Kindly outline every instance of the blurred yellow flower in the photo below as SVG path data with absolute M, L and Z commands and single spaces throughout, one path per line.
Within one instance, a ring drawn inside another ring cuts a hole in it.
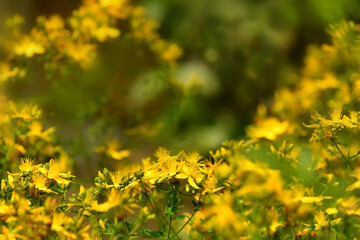
M 248 126 L 246 129 L 246 133 L 249 138 L 255 139 L 259 139 L 264 138 L 268 140 L 274 140 L 279 136 L 285 133 L 289 129 L 289 125 L 290 125 L 288 121 L 280 121 L 279 119 L 275 118 L 266 118 L 264 119 L 260 119 L 256 124 Z
M 103 153 L 107 155 L 109 157 L 116 160 L 122 160 L 122 159 L 127 157 L 130 155 L 130 151 L 128 150 L 120 150 L 120 145 L 117 139 L 113 139 L 103 146 L 98 147 L 93 150 L 97 153 Z
M 18 55 L 24 55 L 29 58 L 34 56 L 36 54 L 41 54 L 45 52 L 45 50 L 41 43 L 34 42 L 30 37 L 26 36 L 25 35 L 22 39 L 22 41 L 15 45 L 14 52 Z

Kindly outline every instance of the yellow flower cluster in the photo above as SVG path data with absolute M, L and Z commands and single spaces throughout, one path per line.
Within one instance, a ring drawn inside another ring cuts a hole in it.
M 302 123 L 307 121 L 309 115 L 313 115 L 316 111 L 320 113 L 324 113 L 331 109 L 338 109 L 351 110 L 358 109 L 360 94 L 360 76 L 357 70 L 359 66 L 359 43 L 356 39 L 360 36 L 360 26 L 351 22 L 341 21 L 340 23 L 331 25 L 328 31 L 331 38 L 331 44 L 324 44 L 320 46 L 312 46 L 308 48 L 307 54 L 304 60 L 305 64 L 297 81 L 276 91 L 273 104 L 267 108 L 264 105 L 262 110 L 255 119 L 257 124 L 253 126 L 249 127 L 247 134 L 250 138 L 254 138 L 254 132 L 269 140 L 273 140 L 278 136 L 282 134 L 293 135 L 307 135 L 302 128 Z
M 90 239 L 88 232 L 89 226 L 85 223 L 83 218 L 71 217 L 65 214 L 62 210 L 67 208 L 66 201 L 66 192 L 69 188 L 74 178 L 70 173 L 64 173 L 61 165 L 57 160 L 52 160 L 48 163 L 34 165 L 34 161 L 27 158 L 21 160 L 19 167 L 20 171 L 16 173 L 9 173 L 7 181 L 4 178 L 1 182 L 0 207 L 0 218 L 1 222 L 0 239 L 41 239 L 48 238 L 54 235 L 54 231 L 62 239 Z
M 331 196 L 316 195 L 312 188 L 307 188 L 295 180 L 286 181 L 282 178 L 287 174 L 270 168 L 254 158 L 251 152 L 258 151 L 259 145 L 245 142 L 226 142 L 222 148 L 212 155 L 216 161 L 220 161 L 214 173 L 219 182 L 224 182 L 223 194 L 209 197 L 205 202 L 202 209 L 198 213 L 198 219 L 194 222 L 193 229 L 194 238 L 204 234 L 208 234 L 214 238 L 223 239 L 228 239 L 235 235 L 244 239 L 275 238 L 285 229 L 290 228 L 300 234 L 303 232 L 310 233 L 313 226 L 317 230 L 323 229 L 314 223 L 314 218 L 319 224 L 323 224 L 325 220 L 321 222 L 319 216 L 315 213 L 315 209 L 323 209 L 323 201 L 332 199 Z M 338 218 L 330 221 L 338 223 L 342 218 Z M 331 213 L 335 216 L 328 217 L 329 220 L 336 216 L 333 209 Z M 283 143 L 283 148 L 286 148 L 286 143 Z
M 144 158 L 141 164 L 124 164 L 116 171 L 100 170 L 92 183 L 85 187 L 74 182 L 74 176 L 69 172 L 70 160 L 63 148 L 57 145 L 53 128 L 45 128 L 42 119 L 42 113 L 36 105 L 28 104 L 23 105 L 4 100 L 0 106 L 0 239 L 133 239 L 137 238 L 186 239 L 352 239 L 359 238 L 360 214 L 360 200 L 358 192 L 360 188 L 360 126 L 357 102 L 360 96 L 359 51 L 355 51 L 359 46 L 360 27 L 350 22 L 342 22 L 329 28 L 332 44 L 310 48 L 305 60 L 305 66 L 297 83 L 276 92 L 274 104 L 268 107 L 260 106 L 253 125 L 246 127 L 247 140 L 225 142 L 218 150 L 212 151 L 204 158 L 197 152 L 172 154 L 166 148 L 159 148 L 155 153 L 155 158 Z M 59 16 L 39 17 L 36 26 L 25 34 L 20 27 L 24 20 L 18 14 L 8 21 L 9 35 L 4 46 L 9 58 L 1 67 L 0 82 L 10 78 L 25 76 L 25 71 L 15 63 L 39 57 L 47 69 L 65 68 L 74 63 L 86 68 L 94 62 L 98 44 L 123 34 L 143 42 L 163 60 L 171 64 L 181 55 L 181 48 L 162 39 L 157 32 L 157 23 L 145 17 L 145 10 L 126 0 L 84 0 L 81 6 L 66 20 Z M 96 148 L 95 152 L 101 154 L 108 159 L 122 160 L 131 156 L 129 150 L 121 149 L 118 140 L 112 140 Z M 78 191 L 70 189 L 73 184 L 77 185 Z M 354 109 L 346 114 L 342 110 Z M 328 116 L 316 112 L 328 112 Z M 309 128 L 314 129 L 311 138 Z
M 14 65 L 22 61 L 29 61 L 29 59 L 39 56 L 44 65 L 45 70 L 49 72 L 59 71 L 66 72 L 68 67 L 74 64 L 86 68 L 90 67 L 94 62 L 96 58 L 98 44 L 107 40 L 118 38 L 121 34 L 125 34 L 131 37 L 145 42 L 154 52 L 160 59 L 173 65 L 177 59 L 181 56 L 182 50 L 175 44 L 163 40 L 157 32 L 158 24 L 153 20 L 147 18 L 143 7 L 134 6 L 129 0 L 84 0 L 79 8 L 73 12 L 71 16 L 65 19 L 58 15 L 53 15 L 49 17 L 41 16 L 37 18 L 36 26 L 31 29 L 29 33 L 24 32 L 21 27 L 25 20 L 21 16 L 17 15 L 7 21 L 8 29 L 8 33 L 4 40 L 4 51 L 8 54 L 7 61 L 1 64 L 3 70 L 0 74 L 0 81 L 4 81 L 11 78 L 24 76 L 26 71 L 25 68 L 20 68 Z M 120 25 L 130 26 L 121 30 Z
M 71 161 L 67 153 L 62 148 L 62 147 L 56 144 L 56 139 L 54 135 L 55 128 L 52 128 L 45 129 L 41 121 L 42 119 L 42 112 L 36 105 L 30 104 L 16 104 L 13 102 L 4 100 L 4 103 L 0 105 L 0 131 L 1 135 L 0 142 L 0 153 L 1 159 L 0 176 L 4 177 L 6 171 L 17 169 L 17 162 L 20 157 L 36 157 L 39 162 L 44 162 L 53 157 L 58 158 L 62 165 L 67 167 L 71 167 Z
M 358 106 L 359 96 L 359 67 L 359 43 L 356 39 L 360 36 L 360 26 L 353 23 L 343 21 L 330 27 L 329 32 L 332 39 L 331 44 L 310 47 L 305 58 L 305 65 L 297 82 L 276 91 L 274 103 L 267 107 L 260 105 L 253 124 L 247 127 L 246 131 L 249 141 L 236 144 L 229 142 L 221 149 L 212 154 L 213 158 L 220 159 L 224 158 L 229 165 L 221 170 L 221 179 L 229 179 L 225 177 L 234 174 L 231 184 L 236 187 L 231 188 L 231 194 L 227 193 L 217 199 L 209 198 L 210 204 L 223 206 L 231 220 L 226 222 L 216 208 L 203 208 L 203 217 L 208 220 L 208 225 L 200 221 L 198 226 L 202 233 L 216 231 L 215 235 L 225 239 L 233 235 L 242 236 L 247 239 L 267 238 L 272 239 L 341 239 L 359 238 L 355 229 L 359 221 L 354 216 L 359 216 L 359 199 L 356 193 L 360 187 L 359 162 L 359 110 Z M 221 220 L 229 225 L 217 227 L 216 223 Z M 233 162 L 232 158 L 241 165 L 240 171 Z M 219 220 L 212 221 L 212 216 L 220 216 Z M 281 174 L 271 173 L 277 169 Z M 313 129 L 311 138 L 309 129 Z M 233 155 L 240 150 L 241 154 Z M 219 201 L 228 206 L 224 207 Z M 305 141 L 310 138 L 310 143 Z

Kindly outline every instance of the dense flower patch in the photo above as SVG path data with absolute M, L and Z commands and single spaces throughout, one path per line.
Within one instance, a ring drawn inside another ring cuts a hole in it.
M 359 110 L 360 84 L 360 41 L 360 25 L 343 21 L 328 28 L 332 40 L 330 44 L 310 47 L 305 60 L 305 65 L 296 82 L 276 91 L 273 102 L 259 107 L 253 123 L 245 129 L 247 137 L 242 140 L 228 140 L 218 149 L 214 149 L 204 156 L 195 151 L 171 151 L 160 146 L 154 154 L 139 161 L 128 161 L 132 156 L 130 150 L 122 148 L 118 139 L 114 138 L 93 149 L 93 153 L 109 160 L 119 162 L 118 166 L 99 169 L 96 177 L 87 182 L 75 176 L 76 155 L 70 154 L 60 140 L 54 127 L 49 126 L 41 109 L 35 104 L 23 104 L 10 101 L 5 92 L 1 93 L 0 118 L 0 239 L 226 239 L 356 239 L 360 237 L 360 200 L 359 196 L 360 182 L 360 114 Z M 18 15 L 8 20 L 7 34 L 1 41 L 6 58 L 1 65 L 0 82 L 20 80 L 28 74 L 28 65 L 34 61 L 42 66 L 46 75 L 53 81 L 57 74 L 66 75 L 76 71 L 87 71 L 96 61 L 98 46 L 111 39 L 122 38 L 143 43 L 166 68 L 176 68 L 176 61 L 182 54 L 180 47 L 159 37 L 157 22 L 146 17 L 144 8 L 125 0 L 87 0 L 66 19 L 57 15 L 37 18 L 36 25 L 27 32 L 21 27 L 25 19 Z M 141 131 L 151 134 L 145 127 Z

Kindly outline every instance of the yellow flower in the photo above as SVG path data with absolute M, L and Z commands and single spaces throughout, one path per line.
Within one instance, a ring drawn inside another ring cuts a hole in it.
M 279 119 L 275 118 L 268 118 L 266 119 L 261 119 L 261 120 L 257 122 L 257 124 L 249 126 L 246 129 L 246 133 L 249 138 L 255 139 L 259 139 L 264 138 L 270 140 L 275 140 L 278 136 L 283 134 L 289 129 L 289 125 L 290 125 L 288 121 L 280 121 Z
M 63 233 L 61 234 L 67 233 L 67 232 L 64 227 L 64 225 L 65 225 L 71 221 L 69 217 L 68 218 L 64 212 L 54 212 L 53 215 L 53 219 L 51 227 L 52 230 L 56 232 Z
M 202 157 L 197 153 L 195 152 L 188 155 L 185 155 L 185 161 L 180 165 L 178 170 L 180 174 L 177 174 L 175 178 L 178 179 L 187 179 L 190 186 L 191 186 L 196 189 L 200 189 L 198 185 L 195 183 L 200 183 L 204 177 L 205 176 L 201 173 L 200 168 L 203 165 L 199 163 L 199 161 Z
M 42 113 L 40 109 L 39 109 L 37 105 L 29 104 L 24 105 L 20 106 L 11 101 L 9 101 L 7 105 L 10 117 L 16 119 L 21 119 L 27 121 L 40 118 L 40 117 Z
M 112 181 L 113 185 L 114 188 L 118 189 L 120 187 L 121 181 L 124 175 L 123 175 L 121 171 L 117 171 L 114 173 L 111 172 L 110 175 L 110 177 Z
M 267 215 L 268 215 L 270 222 L 271 220 L 270 230 L 273 235 L 276 232 L 278 228 L 285 225 L 285 223 L 280 223 L 279 220 L 280 214 L 272 207 L 271 209 L 267 211 Z
M 63 51 L 69 56 L 76 62 L 80 64 L 83 68 L 87 68 L 88 67 L 92 64 L 95 53 L 96 45 L 88 43 L 79 42 L 77 43 L 70 42 L 66 42 L 66 45 Z
M 33 171 L 37 169 L 41 166 L 41 164 L 35 165 L 33 165 L 34 160 L 32 160 L 29 158 L 23 158 L 22 157 L 21 162 L 19 166 L 19 169 L 24 172 L 29 172 Z
M 338 218 L 332 221 L 330 221 L 326 220 L 327 216 L 325 216 L 324 212 L 320 211 L 317 211 L 314 216 L 314 219 L 316 223 L 315 225 L 315 229 L 318 230 L 322 228 L 326 228 L 330 226 L 338 224 L 341 220 L 341 218 Z
M 0 240 L 11 240 L 24 239 L 22 235 L 18 233 L 19 231 L 23 229 L 23 226 L 17 226 L 12 229 L 11 230 L 4 225 L 2 225 L 1 228 Z
M 116 160 L 122 160 L 122 159 L 127 157 L 130 155 L 130 151 L 128 150 L 120 150 L 120 145 L 117 139 L 113 139 L 104 146 L 101 146 L 95 149 L 95 152 L 100 153 L 104 153 L 109 157 Z
M 346 191 L 353 191 L 355 189 L 360 188 L 360 168 L 356 168 L 354 171 L 353 176 L 354 177 L 358 180 L 346 188 Z
M 46 141 L 49 142 L 51 141 L 51 139 L 49 135 L 53 133 L 55 130 L 55 128 L 53 127 L 48 129 L 44 131 L 42 131 L 43 127 L 41 122 L 37 121 L 34 121 L 30 124 L 29 129 L 30 130 L 26 135 L 30 137 L 35 136 L 41 138 Z
M 156 31 L 158 27 L 158 23 L 152 19 L 148 19 L 144 17 L 145 12 L 144 8 L 140 7 L 136 7 L 133 12 L 134 17 L 131 21 L 132 33 L 134 36 L 136 38 L 144 40 L 148 42 L 159 40 Z M 162 41 L 158 41 L 154 43 L 162 44 L 161 45 L 160 49 L 163 49 L 163 43 Z M 159 48 L 158 45 L 157 48 Z
M 105 221 L 101 219 L 98 221 L 100 226 L 103 231 L 106 231 L 106 226 L 105 228 L 106 220 Z
M 108 38 L 117 38 L 120 34 L 120 30 L 104 25 L 99 28 L 95 29 L 93 32 L 93 34 L 99 42 L 103 42 Z
M 176 161 L 177 156 L 172 156 L 170 155 L 170 151 L 162 147 L 161 147 L 157 149 L 154 155 L 158 158 L 158 162 L 160 166 L 161 165 L 164 163 L 168 163 L 171 162 Z
M 171 44 L 163 51 L 162 55 L 162 59 L 169 62 L 173 62 L 177 59 L 182 55 L 182 50 L 178 45 L 174 44 Z
M 328 215 L 333 215 L 338 213 L 338 210 L 335 208 L 328 208 L 327 207 L 326 212 Z
M 215 195 L 212 199 L 214 202 L 213 206 L 210 206 L 204 209 L 205 214 L 211 217 L 208 223 L 205 222 L 205 224 L 214 229 L 218 230 L 219 232 L 228 231 L 234 228 L 237 232 L 237 234 L 243 233 L 246 228 L 248 223 L 234 210 L 233 201 L 233 197 L 229 192 L 221 196 Z
M 327 226 L 328 225 L 328 221 L 325 220 L 326 217 L 324 213 L 325 212 L 319 211 L 316 214 L 315 212 L 314 219 L 316 223 L 316 229 L 320 229 Z
M 114 188 L 112 188 L 109 195 L 108 194 L 108 198 L 106 202 L 99 204 L 96 202 L 95 201 L 92 205 L 92 209 L 99 212 L 107 212 L 111 209 L 121 204 L 122 200 L 121 196 L 119 191 Z
M 52 15 L 45 23 L 45 29 L 48 31 L 53 31 L 61 29 L 63 29 L 65 25 L 64 20 L 58 15 Z
M 333 109 L 329 111 L 329 114 L 332 121 L 337 122 L 341 121 L 343 116 L 342 111 L 341 109 Z
M 47 188 L 46 183 L 47 185 L 47 179 L 44 175 L 40 174 L 36 174 L 32 177 L 33 183 L 37 189 L 47 193 L 57 193 L 53 191 L 51 189 Z
M 6 81 L 7 80 L 16 76 L 20 73 L 20 71 L 18 67 L 12 67 L 7 63 L 1 63 L 0 66 L 0 82 Z
M 18 14 L 14 14 L 12 17 L 7 19 L 6 21 L 6 25 L 9 27 L 17 27 L 23 24 L 24 22 L 24 17 Z
M 196 194 L 195 198 L 199 201 L 201 197 L 207 194 L 208 193 L 215 193 L 223 189 L 225 187 L 218 187 L 216 178 L 212 176 L 211 176 L 205 180 L 203 186 L 203 191 L 200 193 Z
M 15 45 L 15 46 L 14 50 L 17 55 L 24 55 L 29 58 L 33 57 L 36 54 L 41 54 L 45 52 L 45 50 L 42 44 L 35 42 L 28 37 L 29 36 L 24 36 L 22 40 L 22 41 Z
M 127 18 L 130 13 L 132 8 L 130 5 L 128 0 L 99 0 L 99 3 L 101 7 L 105 8 L 108 13 L 113 16 L 117 18 L 122 19 Z
M 64 170 L 62 165 L 59 161 L 52 159 L 51 159 L 49 163 L 49 168 L 48 170 L 42 169 L 43 173 L 45 173 L 48 179 L 52 179 L 56 181 L 59 184 L 63 186 L 66 186 L 70 184 L 72 182 L 69 180 L 65 178 L 72 178 L 73 176 L 69 173 L 62 173 L 63 169 Z

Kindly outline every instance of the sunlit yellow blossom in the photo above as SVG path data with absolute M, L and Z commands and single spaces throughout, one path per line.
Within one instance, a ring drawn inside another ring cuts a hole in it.
M 24 55 L 29 58 L 34 56 L 36 54 L 41 54 L 45 52 L 45 50 L 42 44 L 38 43 L 35 42 L 30 39 L 30 37 L 26 36 L 24 37 L 23 37 L 22 41 L 16 45 L 14 50 L 17 55 Z
M 354 176 L 357 180 L 356 182 L 350 185 L 346 188 L 346 191 L 353 191 L 355 189 L 360 188 L 360 168 L 356 168 L 354 171 L 353 178 Z
M 195 183 L 200 183 L 201 181 L 204 177 L 204 175 L 199 171 L 198 166 L 196 163 L 192 163 L 190 164 L 183 164 L 179 169 L 179 171 L 180 173 L 176 175 L 176 178 L 179 179 L 187 179 L 189 185 L 196 189 L 199 189 L 199 186 Z
M 175 44 L 171 44 L 162 54 L 162 58 L 167 61 L 172 62 L 177 59 L 182 55 L 182 49 L 180 48 Z
M 9 114 L 11 117 L 12 118 L 18 119 L 22 119 L 26 121 L 33 119 L 38 119 L 41 115 L 42 112 L 41 111 L 38 107 L 37 105 L 29 104 L 28 104 L 21 106 L 15 104 L 14 102 L 10 101 L 8 103 L 8 108 Z
M 23 24 L 25 20 L 24 17 L 18 14 L 14 14 L 12 17 L 7 19 L 6 21 L 6 25 L 9 27 L 18 27 L 18 26 Z
M 246 130 L 247 136 L 251 138 L 256 139 L 264 138 L 270 140 L 275 140 L 278 136 L 283 134 L 288 130 L 289 126 L 289 122 L 287 121 L 280 121 L 279 119 L 275 118 L 269 118 L 265 119 L 261 119 L 256 125 L 248 126 Z
M 273 208 L 271 208 L 267 213 L 267 215 L 271 221 L 270 230 L 273 235 L 277 230 L 280 226 L 281 227 L 285 225 L 285 223 L 279 222 L 279 220 L 280 214 Z
M 110 141 L 104 146 L 101 146 L 95 149 L 95 152 L 100 153 L 104 153 L 109 157 L 116 160 L 122 160 L 122 159 L 127 157 L 130 155 L 130 151 L 128 150 L 120 150 L 120 145 L 117 139 L 114 139 Z
M 53 231 L 61 233 L 65 235 L 69 233 L 65 230 L 64 225 L 70 222 L 71 221 L 69 217 L 67 217 L 65 213 L 61 212 L 55 212 L 53 216 L 53 221 L 51 227 L 51 228 Z
M 50 136 L 49 135 L 53 133 L 55 130 L 56 129 L 52 127 L 44 131 L 41 130 L 43 130 L 43 126 L 42 126 L 41 122 L 37 121 L 33 121 L 30 125 L 30 130 L 27 134 L 27 136 L 31 137 L 34 136 L 44 139 L 46 141 L 50 142 L 51 140 Z
M 24 172 L 30 172 L 34 170 L 39 168 L 41 165 L 42 164 L 34 165 L 33 166 L 34 161 L 29 158 L 24 158 L 20 160 L 22 161 L 21 162 L 19 166 L 19 169 Z
M 47 193 L 56 193 L 50 189 L 46 186 L 47 182 L 47 178 L 43 175 L 41 174 L 37 174 L 32 177 L 32 178 L 34 185 L 35 183 L 35 188 L 37 188 L 39 190 L 43 191 Z
M 327 208 L 326 211 L 327 214 L 330 215 L 337 214 L 338 212 L 339 211 L 335 208 Z
M 71 182 L 71 181 L 65 178 L 70 178 L 73 176 L 69 173 L 65 174 L 61 172 L 64 170 L 62 165 L 59 161 L 52 159 L 51 159 L 49 163 L 49 168 L 46 172 L 46 169 L 45 171 L 47 174 L 47 178 L 49 179 L 53 179 L 59 184 L 63 186 L 66 186 L 70 184 Z
M 93 61 L 93 57 L 95 53 L 96 45 L 85 43 L 80 42 L 78 43 L 67 42 L 67 46 L 64 50 L 67 55 L 71 57 L 74 61 L 79 63 L 82 67 L 86 68 L 90 66 Z
M 48 31 L 52 31 L 56 30 L 63 29 L 65 25 L 64 20 L 58 15 L 52 15 L 45 23 L 45 29 Z
M 107 26 L 103 26 L 99 28 L 98 28 L 94 31 L 93 32 L 94 36 L 96 37 L 99 42 L 103 42 L 108 38 L 116 38 L 120 35 L 120 31 L 118 29 Z
M 122 19 L 128 17 L 128 16 L 130 13 L 132 8 L 128 0 L 99 0 L 99 3 L 101 7 L 105 8 L 108 12 L 110 14 L 117 18 Z
M 341 218 L 338 218 L 332 221 L 326 220 L 327 215 L 326 217 L 324 213 L 325 212 L 319 211 L 314 215 L 314 219 L 316 223 L 316 228 L 314 229 L 318 230 L 322 228 L 326 228 L 329 227 L 330 223 L 331 225 L 335 225 L 338 224 L 341 220 Z
M 360 216 L 359 201 L 355 196 L 349 196 L 351 197 L 342 198 L 338 199 L 337 202 L 339 204 L 339 208 L 338 208 L 340 212 L 344 212 L 349 215 L 356 215 Z
M 20 71 L 18 67 L 12 67 L 7 63 L 1 63 L 0 66 L 0 82 L 6 81 L 7 80 L 16 76 L 20 73 Z
M 99 212 L 107 212 L 111 209 L 121 204 L 122 200 L 121 196 L 119 191 L 118 191 L 113 188 L 114 189 L 111 189 L 109 196 L 108 194 L 108 199 L 106 202 L 99 204 L 96 202 L 92 204 L 92 209 Z
M 114 188 L 118 189 L 120 187 L 121 181 L 124 175 L 123 174 L 121 171 L 117 171 L 114 173 L 111 172 L 110 175 Z

